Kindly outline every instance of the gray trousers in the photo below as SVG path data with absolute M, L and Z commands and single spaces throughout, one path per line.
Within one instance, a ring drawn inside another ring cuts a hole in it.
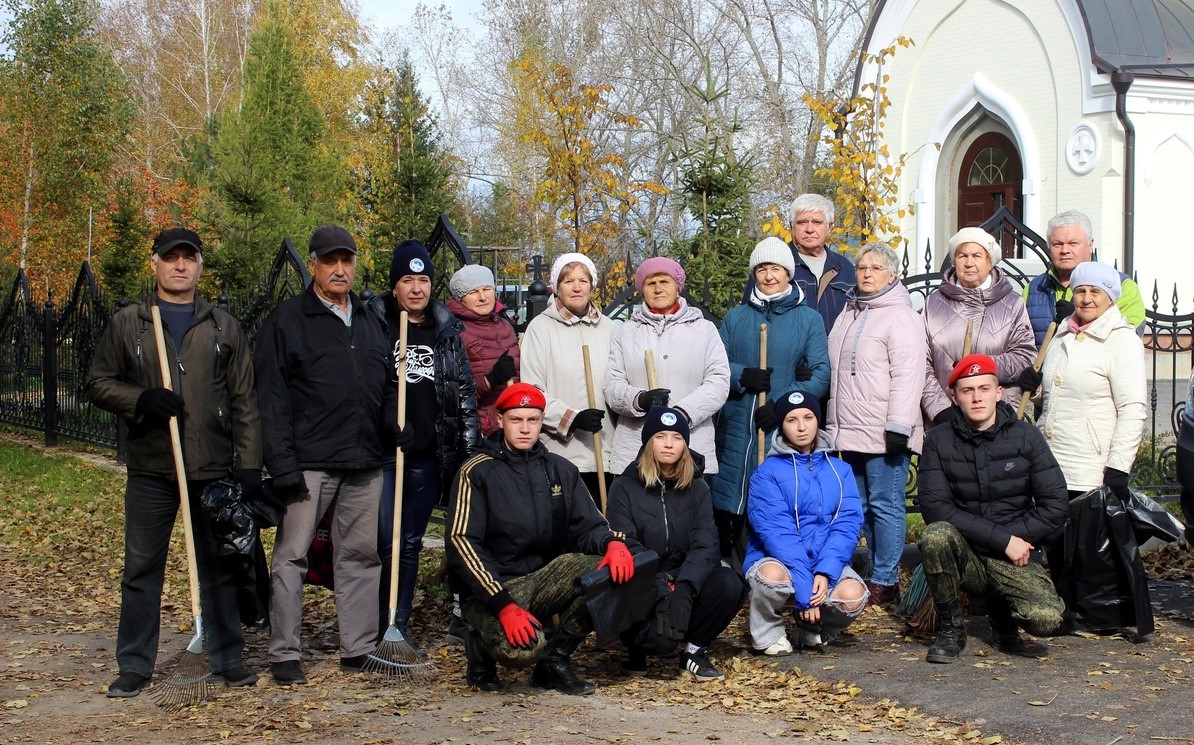
M 336 506 L 332 527 L 335 594 L 342 658 L 370 653 L 376 645 L 378 626 L 378 597 L 381 566 L 377 551 L 377 497 L 381 484 L 381 469 L 366 470 L 303 471 L 308 492 L 287 506 L 282 523 L 278 528 L 272 559 L 269 657 L 272 663 L 300 659 L 303 579 L 307 569 L 306 555 L 320 520 L 335 500 Z

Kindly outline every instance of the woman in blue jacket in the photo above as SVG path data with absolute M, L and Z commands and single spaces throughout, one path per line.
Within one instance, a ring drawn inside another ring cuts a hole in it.
M 753 530 L 748 543 L 745 565 L 751 590 L 749 625 L 754 648 L 767 655 L 783 655 L 792 652 L 781 611 L 789 601 L 794 601 L 797 626 L 796 642 L 802 647 L 819 648 L 838 636 L 865 608 L 868 594 L 864 580 L 850 566 L 862 523 L 861 503 L 853 473 L 846 463 L 823 452 L 829 438 L 820 436 L 820 407 L 816 397 L 798 390 L 781 395 L 775 404 L 781 435 L 775 438 L 768 457 L 751 478 L 748 516 Z
M 711 485 L 722 556 L 741 562 L 743 548 L 739 542 L 751 476 L 758 463 L 757 433 L 760 428 L 769 433 L 778 425 L 770 404 L 757 411 L 759 393 L 781 392 L 797 386 L 819 399 L 828 393 L 830 374 L 826 332 L 820 315 L 806 303 L 802 291 L 791 280 L 796 266 L 791 250 L 780 238 L 768 237 L 757 245 L 748 260 L 755 283 L 746 301 L 726 314 L 719 331 L 730 363 L 730 395 L 721 412 L 715 432 L 719 472 L 712 477 Z M 767 368 L 760 368 L 760 324 L 768 325 Z

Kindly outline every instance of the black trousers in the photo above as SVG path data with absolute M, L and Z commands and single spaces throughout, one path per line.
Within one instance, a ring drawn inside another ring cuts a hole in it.
M 728 567 L 719 566 L 712 571 L 701 588 L 695 600 L 686 635 L 684 641 L 700 647 L 707 647 L 729 626 L 748 595 L 748 587 L 740 575 Z M 646 620 L 637 623 L 621 635 L 624 645 L 641 649 L 649 654 L 669 654 L 675 650 L 679 643 L 667 639 L 658 633 L 653 610 Z

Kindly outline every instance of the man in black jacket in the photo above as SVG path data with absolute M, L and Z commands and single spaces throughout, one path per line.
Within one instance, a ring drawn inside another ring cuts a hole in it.
M 1037 637 L 1055 634 L 1062 625 L 1064 606 L 1040 560 L 1044 541 L 1060 531 L 1068 518 L 1068 492 L 1059 467 L 1038 429 L 1018 420 L 1012 407 L 1000 401 L 1003 391 L 997 380 L 995 361 L 984 355 L 969 355 L 958 362 L 949 379 L 951 397 L 961 413 L 944 426 L 934 428 L 927 437 L 918 472 L 919 500 L 926 527 L 918 542 L 927 581 L 941 622 L 939 636 L 927 653 L 927 662 L 948 663 L 956 661 L 967 641 L 958 593 L 962 590 L 986 600 L 996 647 L 1013 654 L 1024 650 L 1018 625 Z
M 587 607 L 574 590 L 574 579 L 596 568 L 609 566 L 614 583 L 626 582 L 632 577 L 635 564 L 622 534 L 612 531 L 580 479 L 578 469 L 562 457 L 550 453 L 539 441 L 546 398 L 534 385 L 520 383 L 507 387 L 496 403 L 501 427 L 460 470 L 449 505 L 448 563 L 470 593 L 463 603 L 464 618 L 473 628 L 466 640 L 467 684 L 488 692 L 500 689 L 495 661 L 514 668 L 536 665 L 530 684 L 574 695 L 591 694 L 596 687 L 576 676 L 569 657 L 593 628 Z M 559 622 L 553 634 L 546 635 L 539 620 L 559 614 Z
M 258 678 L 242 664 L 243 637 L 237 605 L 234 568 L 221 564 L 211 525 L 197 500 L 206 484 L 233 473 L 250 491 L 260 487 L 261 453 L 259 415 L 249 343 L 234 317 L 213 306 L 195 292 L 202 268 L 202 242 L 194 232 L 179 227 L 161 231 L 153 242 L 152 268 L 157 282 L 154 294 L 120 311 L 110 321 L 99 344 L 87 380 L 89 397 L 97 407 L 113 412 L 128 423 L 128 480 L 125 495 L 125 548 L 116 654 L 120 673 L 108 690 L 108 697 L 136 697 L 152 676 L 159 640 L 161 596 L 169 542 L 180 500 L 167 426 L 171 417 L 178 417 L 192 513 L 208 657 L 216 677 L 229 686 L 252 685 Z M 150 312 L 156 305 L 162 316 L 167 354 L 173 363 L 172 390 L 164 388 Z
M 389 384 L 393 358 L 384 332 L 350 288 L 355 276 L 356 243 L 344 228 L 326 225 L 314 231 L 309 243 L 312 284 L 305 292 L 280 304 L 265 322 L 256 341 L 255 362 L 265 444 L 265 463 L 274 479 L 275 490 L 289 501 L 274 546 L 271 571 L 270 647 L 271 675 L 280 686 L 307 683 L 301 664 L 302 579 L 306 569 L 306 554 L 321 517 L 336 503 L 332 524 L 335 586 L 342 670 L 358 671 L 377 644 L 380 564 L 377 551 L 377 504 L 384 453 L 396 435 L 395 389 Z

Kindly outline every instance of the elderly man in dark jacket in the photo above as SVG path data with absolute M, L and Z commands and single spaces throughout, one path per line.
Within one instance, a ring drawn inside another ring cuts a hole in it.
M 967 642 L 958 594 L 961 589 L 986 599 L 996 647 L 1010 654 L 1025 649 L 1017 628 L 1021 626 L 1035 636 L 1054 635 L 1062 626 L 1064 606 L 1041 562 L 1044 541 L 1061 531 L 1068 517 L 1068 493 L 1061 471 L 1038 429 L 1017 419 L 1014 409 L 1002 401 L 995 360 L 983 355 L 968 355 L 958 362 L 948 380 L 953 401 L 962 412 L 947 425 L 932 429 L 919 462 L 919 500 L 926 526 L 919 542 L 925 574 L 941 622 L 940 633 L 925 658 L 932 663 L 954 663 Z
M 237 606 L 234 568 L 221 565 L 211 526 L 197 501 L 207 483 L 233 474 L 250 490 L 260 487 L 261 453 L 259 416 L 249 343 L 236 320 L 195 293 L 202 266 L 202 242 L 190 229 L 174 228 L 160 232 L 153 244 L 152 266 L 157 284 L 154 294 L 114 315 L 100 341 L 87 380 L 89 397 L 98 407 L 114 413 L 128 423 L 128 480 L 125 496 L 125 554 L 116 652 L 120 675 L 107 691 L 110 697 L 135 697 L 150 680 L 156 659 L 160 625 L 160 602 L 169 541 L 180 499 L 167 427 L 170 417 L 178 416 L 192 511 L 208 657 L 216 676 L 229 686 L 251 685 L 258 677 L 242 665 L 243 638 Z M 163 318 L 167 355 L 172 363 L 173 391 L 164 388 L 150 312 L 155 305 Z
M 467 683 L 486 692 L 500 689 L 495 660 L 512 667 L 536 666 L 530 684 L 574 695 L 592 694 L 596 687 L 578 677 L 570 665 L 570 656 L 594 627 L 583 598 L 575 593 L 574 579 L 594 569 L 609 566 L 614 583 L 628 582 L 634 571 L 633 559 L 622 534 L 614 532 L 596 507 L 574 464 L 549 452 L 539 439 L 546 400 L 543 393 L 528 383 L 509 385 L 496 402 L 501 429 L 483 443 L 482 451 L 460 469 L 449 505 L 447 550 L 449 567 L 467 589 L 463 618 L 473 626 L 466 640 Z M 546 635 L 539 619 L 547 620 L 557 613 L 560 619 L 553 634 Z
M 256 340 L 255 361 L 265 443 L 265 463 L 274 478 L 275 490 L 289 500 L 272 553 L 270 671 L 279 686 L 307 683 L 300 661 L 303 576 L 306 570 L 306 554 L 317 526 L 334 501 L 336 506 L 332 529 L 336 601 L 342 670 L 359 671 L 376 645 L 378 630 L 377 610 L 380 567 L 377 550 L 377 502 L 385 453 L 396 436 L 395 390 L 390 384 L 393 357 L 385 334 L 357 296 L 350 291 L 355 274 L 356 244 L 345 229 L 328 225 L 315 230 L 309 243 L 312 284 L 305 292 L 280 304 L 265 322 Z

